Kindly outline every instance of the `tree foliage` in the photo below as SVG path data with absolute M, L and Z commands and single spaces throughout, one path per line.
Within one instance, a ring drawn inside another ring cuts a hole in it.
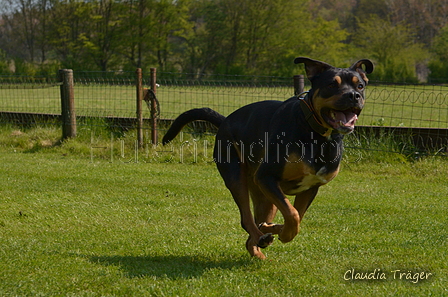
M 413 78 L 417 79 L 416 67 L 416 63 L 423 63 L 428 56 L 421 43 L 416 43 L 413 35 L 413 31 L 407 26 L 402 24 L 393 25 L 390 21 L 381 19 L 376 16 L 371 16 L 370 18 L 359 23 L 358 35 L 354 37 L 353 41 L 367 56 L 376 61 L 376 68 L 371 77 L 384 81 L 405 81 Z
M 430 68 L 432 72 L 430 78 L 447 77 L 448 61 L 445 51 L 448 35 L 446 27 L 448 4 L 435 0 L 422 1 L 412 0 L 357 0 L 353 1 L 293 0 L 88 0 L 3 0 L 0 5 L 0 69 L 2 73 L 23 71 L 35 74 L 46 74 L 60 67 L 82 70 L 132 70 L 138 67 L 142 68 L 157 67 L 161 71 L 178 71 L 190 73 L 191 77 L 200 77 L 207 73 L 290 76 L 302 71 L 292 62 L 295 56 L 307 56 L 341 66 L 348 66 L 357 58 L 370 58 L 378 65 L 373 77 L 380 80 L 403 81 L 414 81 L 425 77 L 420 70 Z
M 435 81 L 440 81 L 441 79 L 445 79 L 448 75 L 448 25 L 447 25 L 441 29 L 439 33 L 434 39 L 433 44 L 431 48 L 433 57 L 429 64 L 429 67 L 431 70 L 430 78 Z

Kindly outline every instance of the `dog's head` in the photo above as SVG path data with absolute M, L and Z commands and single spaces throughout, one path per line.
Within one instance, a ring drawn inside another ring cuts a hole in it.
M 342 134 L 348 134 L 354 130 L 354 125 L 357 120 L 360 113 L 364 106 L 364 90 L 368 82 L 367 74 L 372 72 L 374 67 L 372 62 L 366 59 L 360 60 L 352 65 L 350 68 L 337 68 L 323 62 L 303 57 L 299 57 L 294 60 L 295 64 L 304 63 L 307 76 L 312 85 L 310 92 L 311 98 L 309 98 L 313 107 L 315 114 L 322 125 L 326 128 L 335 130 Z

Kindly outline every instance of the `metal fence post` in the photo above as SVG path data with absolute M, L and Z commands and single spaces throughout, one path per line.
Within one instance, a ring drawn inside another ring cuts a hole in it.
M 157 113 L 157 102 L 156 97 L 157 85 L 156 81 L 157 79 L 156 72 L 156 68 L 150 68 L 150 85 L 151 89 L 154 94 L 154 98 L 151 101 L 151 106 L 150 110 L 151 116 L 151 137 L 152 143 L 153 145 L 157 145 L 158 141 L 157 118 L 158 114 Z
M 293 79 L 294 81 L 294 95 L 296 96 L 304 92 L 304 75 L 294 75 Z
M 141 68 L 137 68 L 136 73 L 136 105 L 137 127 L 137 140 L 138 146 L 139 148 L 143 147 L 143 108 L 142 104 L 143 98 L 142 75 L 142 70 Z
M 74 137 L 76 137 L 76 118 L 74 96 L 74 87 L 73 70 L 69 69 L 60 69 L 59 72 L 59 79 L 62 83 L 60 87 L 61 101 L 61 107 L 62 129 L 62 138 L 64 139 Z

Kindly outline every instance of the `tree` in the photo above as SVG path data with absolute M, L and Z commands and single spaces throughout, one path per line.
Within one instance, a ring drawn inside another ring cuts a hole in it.
M 98 0 L 93 2 L 92 3 L 93 10 L 92 8 L 93 15 L 91 15 L 91 24 L 93 25 L 93 29 L 90 34 L 83 35 L 83 45 L 92 56 L 95 63 L 99 66 L 100 70 L 105 71 L 109 70 L 110 64 L 111 62 L 115 62 L 116 56 L 115 48 L 117 48 L 120 43 L 123 36 L 118 35 L 119 30 L 118 29 L 121 24 L 118 11 L 119 4 L 112 0 Z
M 444 82 L 448 81 L 448 50 L 447 52 L 448 44 L 448 25 L 446 25 L 438 34 L 434 39 L 434 40 L 431 52 L 432 54 L 431 60 L 429 64 L 430 71 L 431 71 L 430 75 L 430 79 L 435 81 Z
M 154 25 L 156 21 L 154 15 L 154 0 L 128 0 L 123 2 L 120 13 L 121 17 L 121 25 L 118 34 L 121 36 L 125 36 L 118 45 L 116 49 L 126 60 L 125 67 L 140 68 L 147 64 L 155 63 L 156 61 L 152 52 L 152 39 Z
M 3 74 L 10 73 L 10 68 L 8 59 L 6 53 L 2 50 L 0 48 L 0 73 Z
M 94 62 L 88 53 L 84 42 L 92 28 L 92 24 L 90 18 L 92 14 L 92 3 L 73 1 L 56 1 L 49 12 L 49 23 L 48 42 L 51 47 L 53 54 L 61 63 L 64 68 L 91 70 L 95 69 Z
M 35 60 L 36 42 L 37 37 L 36 22 L 38 22 L 36 6 L 34 0 L 5 0 L 4 4 L 9 7 L 10 12 L 2 17 L 5 29 L 3 33 L 8 37 L 5 38 L 9 39 L 10 44 L 5 44 L 4 50 L 12 54 L 17 58 L 33 62 Z
M 308 6 L 308 1 L 304 0 L 256 0 L 250 1 L 222 0 L 218 1 L 204 0 L 202 9 L 196 9 L 196 42 L 189 43 L 190 53 L 197 65 L 201 65 L 200 72 L 207 72 L 235 74 L 280 75 L 290 76 L 298 71 L 297 65 L 292 62 L 297 55 L 306 55 L 332 62 L 336 60 L 345 61 L 344 57 L 336 58 L 343 53 L 342 49 L 346 46 L 344 42 L 347 36 L 346 31 L 340 28 L 337 21 L 314 20 L 309 12 L 303 9 Z
M 359 28 L 355 33 L 353 40 L 354 44 L 366 55 L 375 61 L 376 67 L 375 72 L 370 76 L 374 79 L 378 79 L 384 81 L 416 81 L 417 77 L 416 68 L 418 64 L 424 62 L 429 55 L 421 43 L 416 43 L 412 30 L 407 26 L 403 24 L 395 25 L 376 16 L 374 16 L 364 21 L 358 21 Z
M 418 39 L 428 47 L 430 47 L 432 39 L 436 36 L 438 32 L 448 21 L 448 1 L 432 0 L 427 0 L 423 1 L 419 0 L 388 0 L 386 2 L 392 24 L 397 24 L 406 23 L 416 32 L 415 35 Z
M 432 47 L 432 58 L 430 66 L 434 76 L 441 76 L 448 67 L 448 61 L 444 57 L 444 31 L 440 31 L 448 19 L 448 2 L 436 0 L 421 1 L 393 0 L 358 0 L 354 1 L 334 0 L 154 0 L 2 0 L 0 4 L 0 49 L 4 52 L 6 60 L 14 60 L 17 68 L 36 73 L 49 65 L 59 65 L 63 67 L 86 70 L 132 69 L 150 67 L 157 67 L 161 71 L 174 71 L 189 72 L 194 77 L 201 77 L 205 73 L 290 76 L 304 71 L 292 62 L 296 56 L 307 56 L 340 66 L 349 66 L 356 58 L 373 58 L 378 67 L 371 77 L 384 80 L 415 80 L 417 76 L 416 68 L 425 68 L 429 59 L 428 49 Z
M 172 71 L 176 69 L 174 65 L 181 64 L 181 60 L 184 59 L 183 50 L 183 43 L 193 28 L 193 23 L 189 19 L 189 0 L 157 0 L 154 7 L 155 11 L 154 15 L 155 19 L 154 29 L 154 33 L 151 39 L 152 43 L 151 45 L 154 49 L 156 54 L 159 68 L 163 71 Z M 178 50 L 183 52 L 178 56 Z

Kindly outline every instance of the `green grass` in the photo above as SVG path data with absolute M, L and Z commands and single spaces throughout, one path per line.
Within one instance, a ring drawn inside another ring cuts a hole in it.
M 366 157 L 345 162 L 340 174 L 335 180 L 322 188 L 305 217 L 301 232 L 293 242 L 284 245 L 277 241 L 265 251 L 269 260 L 261 261 L 250 258 L 244 247 L 247 234 L 240 228 L 237 208 L 212 163 L 179 164 L 175 159 L 168 163 L 154 162 L 125 163 L 121 160 L 95 157 L 92 162 L 87 144 L 73 140 L 61 145 L 43 145 L 42 140 L 56 139 L 56 131 L 43 129 L 26 131 L 19 135 L 0 138 L 0 296 L 430 296 L 448 295 L 447 219 L 448 161 L 442 158 L 428 158 L 412 162 L 397 158 Z M 377 268 L 386 274 L 387 280 L 343 280 L 350 268 L 360 272 L 372 272 Z M 393 279 L 393 270 L 433 273 L 428 279 L 414 284 L 408 280 Z M 27 145 L 35 149 L 24 149 Z
M 368 125 L 443 128 L 448 128 L 448 90 L 447 86 L 377 85 L 370 85 L 366 92 L 366 105 L 359 120 L 357 125 Z M 285 100 L 293 95 L 293 89 L 284 87 L 226 87 L 204 86 L 185 87 L 181 86 L 162 86 L 157 91 L 157 95 L 160 102 L 161 118 L 173 119 L 182 112 L 192 108 L 203 107 L 210 107 L 223 114 L 227 115 L 238 108 L 252 102 L 264 100 Z M 136 117 L 135 87 L 103 84 L 85 85 L 77 84 L 75 88 L 75 103 L 77 115 L 92 116 L 99 116 Z M 0 111 L 30 112 L 60 114 L 60 103 L 59 86 L 48 88 L 0 88 Z M 150 117 L 149 109 L 144 107 L 144 117 Z
M 74 155 L 85 158 L 89 158 L 91 162 L 102 160 L 111 162 L 178 163 L 213 163 L 214 136 L 210 134 L 197 134 L 190 128 L 185 128 L 169 145 L 163 146 L 160 142 L 164 131 L 159 132 L 159 143 L 154 147 L 150 142 L 149 130 L 145 130 L 143 147 L 136 150 L 136 130 L 120 131 L 110 131 L 102 126 L 102 122 L 96 121 L 80 125 L 77 130 L 77 138 L 61 141 L 61 129 L 54 125 L 36 126 L 27 128 L 4 125 L 0 125 L 0 147 L 11 149 L 17 152 L 32 153 L 39 152 L 50 153 L 54 152 L 66 155 Z M 348 135 L 344 140 L 345 147 L 343 163 L 348 164 L 362 162 L 408 162 L 427 155 L 440 156 L 446 156 L 445 151 L 431 151 L 421 152 L 412 143 L 410 136 L 402 135 L 393 135 L 389 133 L 382 133 L 374 137 L 359 132 Z

